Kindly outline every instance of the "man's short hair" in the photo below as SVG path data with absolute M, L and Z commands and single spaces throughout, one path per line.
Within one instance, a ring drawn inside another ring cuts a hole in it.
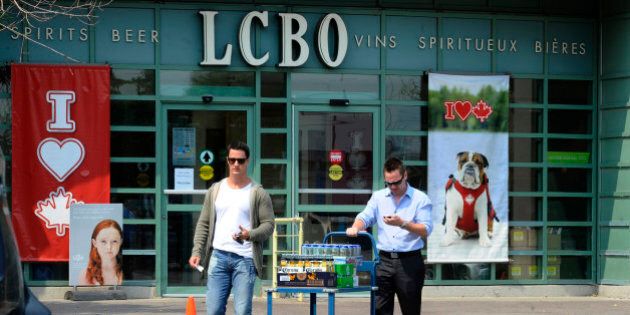
M 401 175 L 404 175 L 406 170 L 404 165 L 402 161 L 398 158 L 394 157 L 390 157 L 384 164 L 384 172 L 388 172 L 389 173 L 398 170 Z
M 250 154 L 250 150 L 248 146 L 245 142 L 239 141 L 234 141 L 230 143 L 227 148 L 227 152 L 229 155 L 229 151 L 232 150 L 237 150 L 244 151 L 247 159 L 249 159 Z

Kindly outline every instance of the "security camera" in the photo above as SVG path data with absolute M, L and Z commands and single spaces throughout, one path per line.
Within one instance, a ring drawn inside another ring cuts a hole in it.
M 202 97 L 202 101 L 205 103 L 211 103 L 213 101 L 214 97 L 213 95 L 203 95 Z

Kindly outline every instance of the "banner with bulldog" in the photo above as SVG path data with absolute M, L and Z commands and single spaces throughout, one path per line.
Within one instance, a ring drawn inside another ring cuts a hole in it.
M 428 193 L 433 203 L 433 213 L 434 229 L 428 240 L 428 262 L 508 262 L 508 149 L 509 75 L 489 76 L 470 76 L 429 73 Z
M 12 220 L 17 233 L 20 255 L 23 261 L 69 261 L 69 213 L 71 205 L 85 203 L 109 203 L 110 190 L 110 66 L 83 66 L 15 64 L 11 68 L 12 104 Z

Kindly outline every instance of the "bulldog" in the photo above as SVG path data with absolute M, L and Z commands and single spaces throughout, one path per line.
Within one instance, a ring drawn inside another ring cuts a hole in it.
M 479 239 L 479 246 L 488 247 L 492 245 L 491 241 L 493 220 L 497 220 L 490 198 L 488 187 L 488 178 L 485 172 L 489 165 L 487 158 L 482 153 L 472 152 L 461 152 L 457 154 L 457 172 L 450 176 L 446 186 L 445 215 L 442 223 L 445 227 L 445 234 L 440 244 L 442 246 L 448 246 L 460 239 L 478 235 Z

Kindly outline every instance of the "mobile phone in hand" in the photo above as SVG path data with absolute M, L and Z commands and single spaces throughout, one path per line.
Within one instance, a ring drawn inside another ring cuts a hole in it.
M 236 234 L 236 236 L 235 241 L 242 245 L 244 243 L 242 233 L 240 232 Z

